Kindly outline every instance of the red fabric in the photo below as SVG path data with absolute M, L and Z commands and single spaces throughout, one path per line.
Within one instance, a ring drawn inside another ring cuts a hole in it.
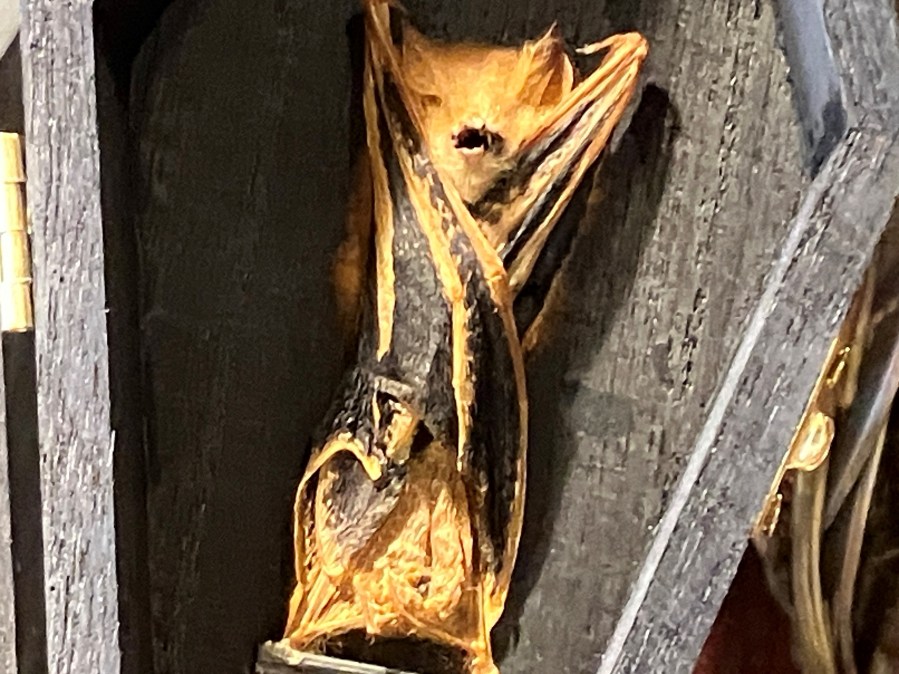
M 790 628 L 788 617 L 769 593 L 760 560 L 751 545 L 747 550 L 694 670 L 694 674 L 800 674 L 791 659 L 789 638 Z

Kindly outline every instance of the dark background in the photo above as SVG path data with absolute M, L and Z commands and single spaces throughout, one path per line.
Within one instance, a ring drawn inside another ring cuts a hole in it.
M 22 96 L 22 84 L 21 61 L 18 40 L 15 40 L 6 53 L 0 60 L 0 131 L 15 132 L 22 133 L 24 129 L 24 118 Z

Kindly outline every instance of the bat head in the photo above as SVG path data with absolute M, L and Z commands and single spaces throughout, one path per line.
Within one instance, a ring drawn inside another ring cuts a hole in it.
M 553 110 L 573 89 L 576 73 L 565 51 L 563 42 L 553 27 L 539 39 L 526 42 L 520 47 L 501 47 L 467 44 L 447 44 L 427 38 L 410 26 L 405 26 L 403 35 L 400 66 L 411 93 L 418 98 L 429 151 L 434 162 L 441 167 L 445 178 L 452 181 L 464 201 L 470 204 L 476 202 L 503 171 L 510 168 L 522 144 L 530 137 L 549 111 Z

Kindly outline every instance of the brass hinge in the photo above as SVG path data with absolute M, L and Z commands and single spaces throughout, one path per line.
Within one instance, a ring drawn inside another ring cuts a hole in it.
M 30 236 L 25 199 L 25 174 L 21 138 L 18 134 L 0 132 L 0 332 L 24 332 L 33 329 L 33 317 Z
M 835 434 L 833 390 L 841 383 L 852 349 L 837 338 L 832 342 L 824 368 L 817 381 L 803 416 L 769 490 L 762 509 L 755 521 L 752 533 L 753 538 L 772 536 L 780 518 L 783 499 L 780 486 L 786 474 L 791 471 L 811 472 L 817 469 L 827 460 Z

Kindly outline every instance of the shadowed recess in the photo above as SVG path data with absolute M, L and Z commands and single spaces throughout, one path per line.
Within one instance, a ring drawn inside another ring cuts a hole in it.
M 847 113 L 843 100 L 840 82 L 827 29 L 821 0 L 778 0 L 777 5 L 785 54 L 790 67 L 790 74 L 797 113 L 802 126 L 809 170 L 814 176 L 847 131 Z

